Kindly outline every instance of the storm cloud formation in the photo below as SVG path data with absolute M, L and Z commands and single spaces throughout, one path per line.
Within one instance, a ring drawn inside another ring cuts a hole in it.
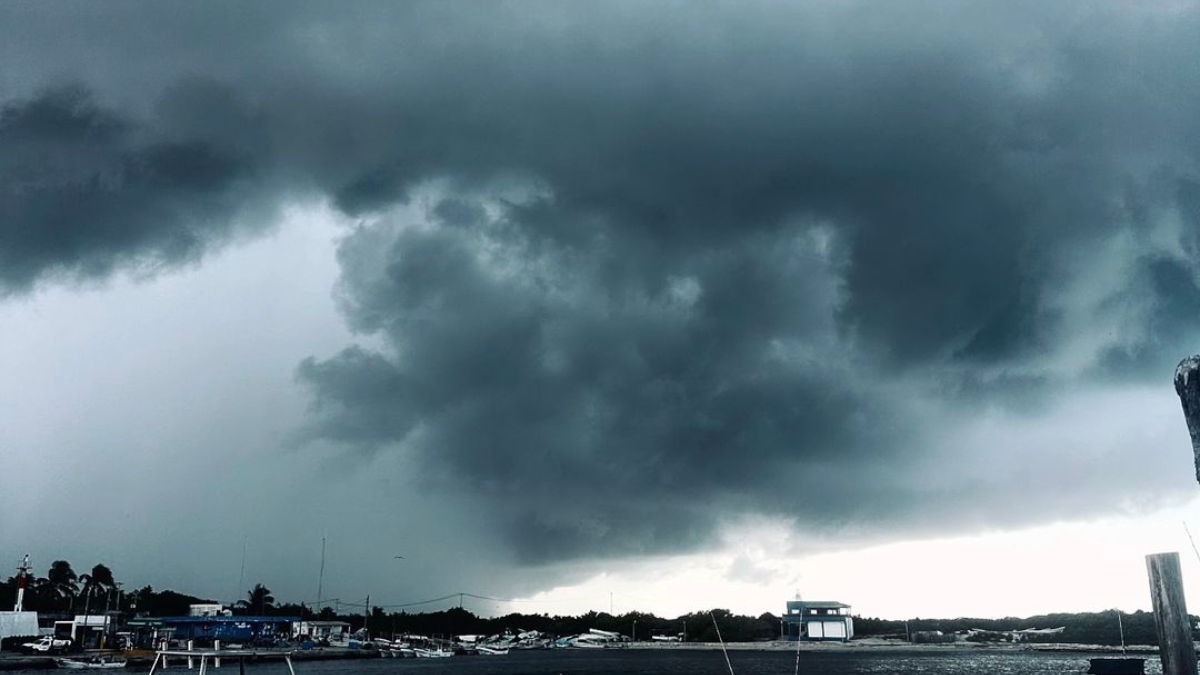
M 5 215 L 0 230 L 0 291 L 28 291 L 38 280 L 53 277 L 81 280 L 106 277 L 119 267 L 130 267 L 145 273 L 199 258 L 207 249 L 228 239 L 237 229 L 232 217 L 256 202 L 254 148 L 237 147 L 226 135 L 172 132 L 186 126 L 205 87 L 192 82 L 188 91 L 168 92 L 162 103 L 163 113 L 173 117 L 159 125 L 140 124 L 97 104 L 89 90 L 81 85 L 62 85 L 44 90 L 29 100 L 9 102 L 0 112 L 0 144 L 5 148 L 0 163 L 0 207 Z
M 336 19 L 299 6 L 279 18 L 259 5 L 234 19 L 209 16 L 231 43 L 210 47 L 184 29 L 196 16 L 151 15 L 126 46 L 106 44 L 118 64 L 160 28 L 182 40 L 163 69 L 132 80 L 83 68 L 79 85 L 40 80 L 0 115 L 4 220 L 0 227 L 0 282 L 12 293 L 54 276 L 98 277 L 124 266 L 170 266 L 270 223 L 270 212 L 294 199 L 321 197 L 358 222 L 340 244 L 340 299 L 348 325 L 371 340 L 299 365 L 299 378 L 313 393 L 313 417 L 301 435 L 368 452 L 409 452 L 438 489 L 451 491 L 498 529 L 523 562 L 694 550 L 707 544 L 722 521 L 744 514 L 784 515 L 802 529 L 894 537 L 941 527 L 1010 526 L 1155 499 L 1154 462 L 1119 452 L 1138 431 L 1110 434 L 1071 401 L 1164 382 L 1200 323 L 1199 68 L 1196 8 L 1104 10 L 1069 4 L 1051 8 L 612 4 L 604 5 L 407 3 L 402 6 L 357 4 Z M 1076 426 L 1089 449 L 1064 446 L 1062 428 Z

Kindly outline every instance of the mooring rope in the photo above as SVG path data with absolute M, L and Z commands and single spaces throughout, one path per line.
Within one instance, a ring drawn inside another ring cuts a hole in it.
M 800 649 L 801 643 L 799 633 L 799 629 L 796 639 L 797 644 L 795 658 L 795 675 L 799 675 L 800 655 Z
M 730 662 L 727 650 L 719 629 L 719 626 L 716 620 L 715 615 L 711 610 L 710 612 L 710 617 L 714 624 L 718 638 L 722 648 L 730 675 L 735 675 Z

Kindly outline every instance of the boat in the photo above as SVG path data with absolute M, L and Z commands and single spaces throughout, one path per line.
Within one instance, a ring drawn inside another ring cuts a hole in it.
M 58 668 L 69 669 L 107 669 L 124 668 L 127 663 L 125 659 L 115 659 L 105 656 L 97 656 L 88 659 L 55 658 L 54 660 Z
M 417 658 L 443 658 L 453 656 L 453 652 L 448 650 L 438 649 L 412 648 L 412 650 Z
M 491 656 L 498 655 L 507 655 L 509 652 L 509 648 L 500 648 L 481 645 L 477 646 L 478 654 Z
M 569 641 L 568 645 L 572 647 L 579 648 L 602 649 L 608 646 L 606 640 L 596 640 L 591 638 L 586 635 L 580 635 Z

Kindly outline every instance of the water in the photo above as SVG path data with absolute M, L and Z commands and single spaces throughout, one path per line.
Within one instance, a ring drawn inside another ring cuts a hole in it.
M 571 675 L 597 674 L 644 675 L 655 674 L 728 675 L 729 671 L 720 651 L 681 650 L 557 650 L 549 651 L 514 651 L 506 656 L 462 656 L 445 659 L 370 659 L 315 661 L 296 661 L 296 675 Z M 800 675 L 1084 675 L 1090 657 L 1110 655 L 957 649 L 953 651 L 818 651 L 801 653 Z M 731 651 L 729 655 L 735 675 L 794 675 L 796 653 L 786 651 Z M 254 675 L 288 675 L 282 663 L 249 664 L 246 670 Z M 1162 675 L 1156 656 L 1146 659 L 1146 675 Z M 174 666 L 163 675 L 190 675 L 185 668 Z M 238 669 L 226 667 L 209 675 L 236 675 Z M 15 675 L 45 675 L 45 671 L 16 671 Z M 132 669 L 113 673 L 146 673 Z

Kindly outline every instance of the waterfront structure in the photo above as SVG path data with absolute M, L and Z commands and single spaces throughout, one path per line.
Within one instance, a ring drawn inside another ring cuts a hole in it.
M 197 640 L 203 642 L 218 640 L 229 642 L 269 641 L 281 638 L 289 638 L 292 634 L 292 626 L 300 621 L 298 617 L 248 616 L 184 616 L 182 617 L 164 617 L 158 620 L 161 627 L 172 630 L 172 637 L 177 640 Z
M 104 644 L 106 636 L 110 636 L 116 627 L 116 617 L 110 614 L 90 614 L 88 615 L 76 615 L 70 620 L 55 621 L 53 625 L 53 634 L 59 637 L 69 638 L 75 646 L 83 648 L 101 648 Z
M 201 603 L 199 604 L 190 604 L 189 609 L 188 616 L 232 616 L 232 611 L 226 608 L 223 604 L 215 603 Z
M 342 621 L 317 621 L 300 621 L 296 625 L 294 634 L 297 638 L 302 636 L 317 641 L 323 640 L 333 643 L 344 643 L 349 640 L 350 630 L 350 623 Z
M 790 641 L 847 641 L 853 638 L 853 620 L 850 613 L 850 605 L 835 601 L 816 601 L 796 600 L 786 602 L 786 611 L 782 618 L 786 639 Z
M 38 616 L 36 612 L 14 611 L 0 611 L 0 641 L 9 638 L 16 638 L 35 637 L 39 635 Z

